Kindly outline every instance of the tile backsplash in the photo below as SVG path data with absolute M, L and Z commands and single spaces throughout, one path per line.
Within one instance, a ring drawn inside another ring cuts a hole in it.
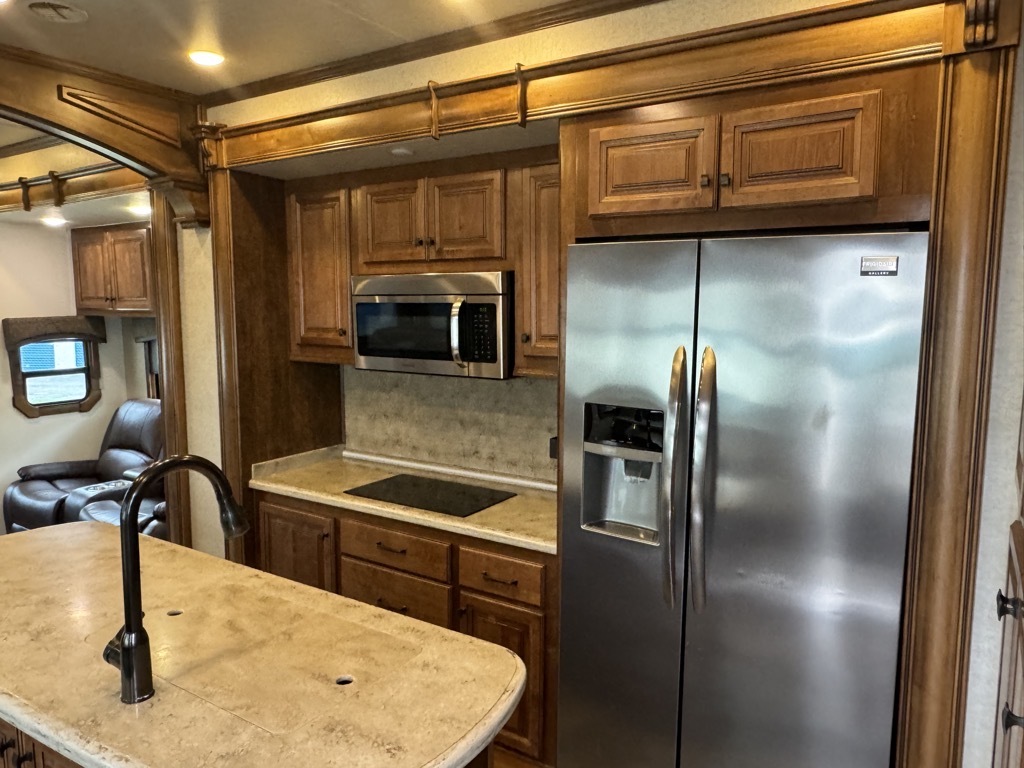
M 557 434 L 557 381 L 527 378 L 487 380 L 360 370 L 344 367 L 346 448 L 359 451 L 552 482 L 556 481 L 556 462 L 548 457 L 548 440 Z

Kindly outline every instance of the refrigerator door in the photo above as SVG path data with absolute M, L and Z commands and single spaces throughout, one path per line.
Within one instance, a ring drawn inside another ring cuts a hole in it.
M 697 352 L 710 347 L 715 370 L 702 372 L 705 404 L 695 414 L 694 477 L 705 481 L 690 489 L 701 518 L 691 522 L 691 564 L 691 584 L 704 585 L 703 596 L 691 589 L 685 638 L 680 766 L 692 768 L 887 768 L 890 764 L 927 250 L 926 233 L 702 241 Z
M 663 768 L 674 765 L 677 757 L 682 618 L 685 509 L 688 464 L 691 358 L 696 289 L 697 247 L 695 241 L 586 245 L 569 247 L 566 320 L 562 534 L 560 546 L 562 568 L 557 765 L 561 768 Z M 675 478 L 675 515 L 669 502 Z

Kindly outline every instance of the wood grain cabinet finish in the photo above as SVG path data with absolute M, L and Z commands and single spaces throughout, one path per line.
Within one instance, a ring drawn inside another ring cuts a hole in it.
M 544 565 L 463 546 L 460 550 L 459 573 L 459 583 L 461 587 L 487 593 L 542 608 L 544 602 Z
M 348 195 L 347 189 L 324 192 L 292 192 L 287 199 L 288 258 L 289 262 L 291 314 L 291 359 L 309 362 L 351 363 L 353 356 L 350 307 L 350 273 Z
M 260 520 L 261 552 L 261 570 L 308 585 L 333 592 L 337 592 L 335 534 L 335 518 L 330 514 L 307 511 L 261 500 L 258 505 Z
M 356 221 L 356 247 L 359 265 L 394 264 L 397 272 L 421 271 L 426 261 L 446 262 L 465 260 L 501 260 L 504 256 L 504 170 L 496 169 L 455 175 L 363 185 L 355 190 L 353 208 Z
M 1024 564 L 1024 524 L 1018 519 L 1010 528 L 1008 561 L 1005 591 L 999 605 L 1003 606 L 999 620 L 1003 622 L 998 692 L 995 714 L 995 727 L 994 768 L 1019 768 L 1024 762 L 1024 727 L 1013 723 L 1022 721 L 1012 719 L 1024 717 L 1024 603 L 1024 590 L 1022 586 L 1022 568 Z
M 4 721 L 0 719 L 0 768 L 82 768 L 79 764 L 65 757 L 49 747 L 29 737 Z
M 560 189 L 559 166 L 555 164 L 523 169 L 522 177 L 522 240 L 517 261 L 517 351 L 515 367 L 516 375 L 557 375 L 557 361 L 559 345 L 560 295 L 559 281 L 562 249 L 560 234 Z
M 717 115 L 661 121 L 653 123 L 611 126 L 592 129 L 589 136 L 589 163 L 588 208 L 590 216 L 626 215 L 640 213 L 681 211 L 713 208 L 715 200 L 715 187 L 712 183 L 717 142 Z
M 452 588 L 441 583 L 348 557 L 341 556 L 341 595 L 446 628 L 451 628 L 451 610 Z
M 152 314 L 153 308 L 150 257 L 150 238 L 148 226 L 125 225 L 114 227 L 71 230 L 72 252 L 77 310 L 87 314 Z
M 495 739 L 497 743 L 515 750 L 535 759 L 541 759 L 544 740 L 544 628 L 545 616 L 540 611 L 461 590 L 459 601 L 460 628 L 463 633 L 509 648 L 523 660 L 527 674 L 526 686 L 521 700 L 503 729 Z
M 405 571 L 438 581 L 449 582 L 450 576 L 451 544 L 348 519 L 342 519 L 340 523 L 340 549 L 341 553 L 399 570 Z
M 878 158 L 880 92 L 866 92 L 726 113 L 722 119 L 721 171 L 719 178 L 721 207 L 744 206 L 767 206 L 873 197 L 875 193 L 875 181 Z

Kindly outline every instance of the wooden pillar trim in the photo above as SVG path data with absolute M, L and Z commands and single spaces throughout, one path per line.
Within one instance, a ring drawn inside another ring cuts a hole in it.
M 898 766 L 957 768 L 961 761 L 985 441 L 1001 223 L 1001 201 L 1005 179 L 1014 50 L 1005 48 L 952 57 L 944 63 L 943 90 L 944 118 L 940 132 L 931 238 L 932 279 L 926 321 L 928 345 L 924 351 L 923 386 L 919 414 L 919 462 L 915 469 L 902 665 L 904 670 L 899 712 Z

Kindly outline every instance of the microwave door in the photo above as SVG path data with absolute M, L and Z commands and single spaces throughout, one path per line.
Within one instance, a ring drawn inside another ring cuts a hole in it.
M 364 358 L 374 358 L 382 361 L 395 360 L 452 361 L 451 331 L 450 327 L 454 307 L 461 306 L 464 297 L 440 296 L 414 296 L 392 297 L 375 296 L 356 299 L 355 306 L 358 354 Z

